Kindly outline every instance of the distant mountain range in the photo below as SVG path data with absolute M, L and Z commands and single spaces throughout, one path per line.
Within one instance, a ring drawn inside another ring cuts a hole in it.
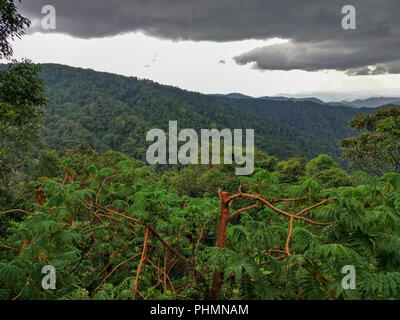
M 313 97 L 305 97 L 297 98 L 299 97 L 272 96 L 260 97 L 256 98 L 238 93 L 231 93 L 224 95 L 214 95 L 217 96 L 223 96 L 228 97 L 234 99 L 262 99 L 272 101 L 301 101 L 312 102 L 317 103 L 322 105 L 335 106 L 349 107 L 356 108 L 375 108 L 388 105 L 400 105 L 400 97 L 375 97 L 364 99 L 358 99 L 353 101 L 325 102 L 320 99 Z
M 360 99 L 348 102 L 346 101 L 342 101 L 341 104 L 346 105 L 352 106 L 358 108 L 365 107 L 370 108 L 374 108 L 383 106 L 388 105 L 400 105 L 400 98 L 398 97 L 392 97 L 394 98 L 386 97 L 375 97 L 377 98 Z
M 298 98 L 279 96 L 268 96 L 255 98 L 255 97 L 250 96 L 238 93 L 231 93 L 227 94 L 212 94 L 212 96 L 229 97 L 227 98 L 236 99 L 260 99 L 272 101 L 307 101 L 321 104 L 325 104 L 325 102 L 319 99 L 313 97 L 307 98 Z

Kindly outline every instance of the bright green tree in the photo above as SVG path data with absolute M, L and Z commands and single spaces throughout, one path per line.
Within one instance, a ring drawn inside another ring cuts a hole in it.
M 353 130 L 361 133 L 357 136 L 342 140 L 340 144 L 343 159 L 350 161 L 351 165 L 360 168 L 365 171 L 379 176 L 387 172 L 398 172 L 400 169 L 400 107 L 390 107 L 379 109 L 371 115 L 362 114 L 353 118 L 350 124 Z

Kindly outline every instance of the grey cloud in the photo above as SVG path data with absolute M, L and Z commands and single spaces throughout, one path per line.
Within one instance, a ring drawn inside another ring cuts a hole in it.
M 369 67 L 362 67 L 358 68 L 352 68 L 347 70 L 346 72 L 347 74 L 352 76 L 357 75 L 371 75 L 372 71 Z
M 400 74 L 400 58 L 399 60 L 392 62 L 389 64 L 389 69 L 390 67 L 391 73 L 393 73 Z
M 360 43 L 353 45 L 349 44 L 345 41 L 325 41 L 314 43 L 298 43 L 289 41 L 288 43 L 278 44 L 257 48 L 233 58 L 238 65 L 252 64 L 253 69 L 266 70 L 302 70 L 309 71 L 332 70 L 344 71 L 349 75 L 376 75 L 390 73 L 399 73 L 400 66 L 398 61 L 400 48 L 400 42 L 387 45 L 382 45 L 378 43 L 376 46 L 372 42 Z
M 249 39 L 268 39 L 276 37 L 290 39 L 290 43 L 271 48 L 259 48 L 240 55 L 234 59 L 240 64 L 253 63 L 257 68 L 265 70 L 284 70 L 299 69 L 313 71 L 328 69 L 340 70 L 357 74 L 368 73 L 366 68 L 372 67 L 373 72 L 399 72 L 398 57 L 400 38 L 400 4 L 398 0 L 351 0 L 245 0 L 83 0 L 23 0 L 21 12 L 32 19 L 42 19 L 41 8 L 45 5 L 54 5 L 57 11 L 57 32 L 64 33 L 81 38 L 91 38 L 111 36 L 134 31 L 141 31 L 149 35 L 176 40 L 192 40 L 229 41 Z M 343 30 L 341 26 L 342 13 L 340 8 L 349 3 L 355 6 L 357 11 L 357 30 Z M 37 27 L 32 32 L 41 30 Z
M 392 70 L 388 65 L 380 64 L 376 64 L 378 65 L 368 67 L 354 68 L 345 71 L 349 75 L 379 75 L 391 73 L 396 73 L 396 70 Z

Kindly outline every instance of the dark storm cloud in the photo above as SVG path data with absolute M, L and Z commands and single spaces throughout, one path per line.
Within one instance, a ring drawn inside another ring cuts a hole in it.
M 235 62 L 241 65 L 251 63 L 253 68 L 261 70 L 303 70 L 308 71 L 331 70 L 345 71 L 349 75 L 376 75 L 390 73 L 399 73 L 400 61 L 400 43 L 382 43 L 383 41 L 372 42 L 368 41 L 356 43 L 349 43 L 345 41 L 331 40 L 314 43 L 299 43 L 290 41 L 286 43 L 257 48 L 242 54 L 234 58 Z
M 193 40 L 228 41 L 250 39 L 267 39 L 275 37 L 289 39 L 290 43 L 255 49 L 234 58 L 240 64 L 250 63 L 256 68 L 266 70 L 287 70 L 298 69 L 312 71 L 331 69 L 345 71 L 349 74 L 365 74 L 394 73 L 400 72 L 400 21 L 400 4 L 398 0 L 271 0 L 80 0 L 23 0 L 22 12 L 32 19 L 42 19 L 41 9 L 44 5 L 53 4 L 57 11 L 57 31 L 81 38 L 89 38 L 111 36 L 133 31 L 140 31 L 153 36 L 177 40 Z M 357 11 L 357 30 L 343 30 L 341 26 L 342 15 L 341 10 L 345 4 L 353 4 Z

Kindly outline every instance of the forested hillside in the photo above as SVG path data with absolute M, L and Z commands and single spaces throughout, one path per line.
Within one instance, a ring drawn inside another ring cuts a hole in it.
M 356 109 L 340 107 L 330 107 L 311 102 L 273 101 L 258 99 L 233 99 L 226 97 L 204 95 L 158 84 L 150 81 L 58 65 L 47 64 L 42 66 L 41 77 L 45 80 L 46 94 L 51 102 L 45 107 L 43 136 L 50 147 L 59 149 L 68 145 L 76 146 L 83 142 L 87 143 L 98 151 L 114 150 L 121 151 L 138 159 L 144 159 L 146 147 L 145 138 L 147 131 L 154 128 L 167 129 L 169 120 L 177 120 L 180 129 L 191 128 L 198 130 L 202 128 L 219 128 L 256 129 L 256 147 L 282 159 L 297 156 L 312 157 L 324 152 L 338 158 L 337 141 L 351 134 L 351 130 L 347 126 L 350 119 L 361 112 L 372 112 L 368 109 Z

